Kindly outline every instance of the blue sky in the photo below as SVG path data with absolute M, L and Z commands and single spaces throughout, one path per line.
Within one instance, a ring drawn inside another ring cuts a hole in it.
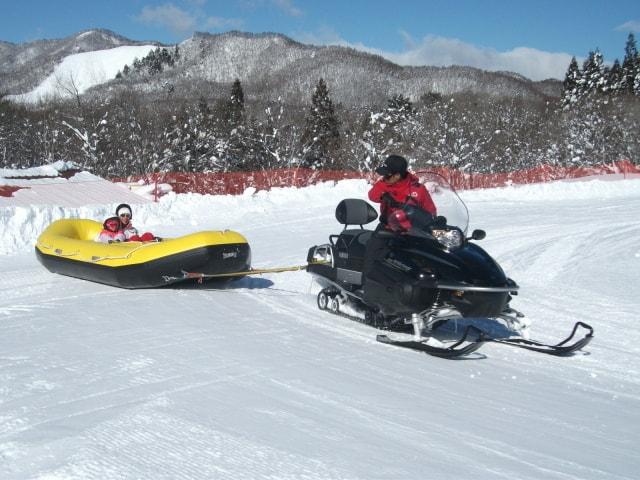
M 563 76 L 571 56 L 583 59 L 591 49 L 599 48 L 607 62 L 622 58 L 628 33 L 633 32 L 640 40 L 640 0 L 539 0 L 535 1 L 505 0 L 320 0 L 180 0 L 164 1 L 142 0 L 4 0 L 0 20 L 0 40 L 19 43 L 45 38 L 61 38 L 90 28 L 107 28 L 134 40 L 156 40 L 166 43 L 175 43 L 190 37 L 193 31 L 223 32 L 230 30 L 282 33 L 304 43 L 344 45 L 379 54 L 402 65 L 439 65 L 462 64 L 493 70 L 512 70 L 534 79 Z

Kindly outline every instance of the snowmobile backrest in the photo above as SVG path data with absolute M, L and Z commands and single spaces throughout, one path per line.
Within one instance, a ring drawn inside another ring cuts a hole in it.
M 346 226 L 349 225 L 362 225 L 367 224 L 377 219 L 378 215 L 375 209 L 370 204 L 363 200 L 359 199 L 344 199 L 337 205 L 335 215 L 338 222 Z

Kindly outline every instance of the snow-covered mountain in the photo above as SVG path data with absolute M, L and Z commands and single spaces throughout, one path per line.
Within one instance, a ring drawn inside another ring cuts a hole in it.
M 128 291 L 52 274 L 37 263 L 32 245 L 43 227 L 59 216 L 104 219 L 118 203 L 69 209 L 52 206 L 0 208 L 0 362 L 0 477 L 4 479 L 284 479 L 429 479 L 452 478 L 548 480 L 633 480 L 640 467 L 637 446 L 640 441 L 640 331 L 634 325 L 640 306 L 638 286 L 640 219 L 630 213 L 640 210 L 640 180 L 606 181 L 602 179 L 462 192 L 471 214 L 471 228 L 485 228 L 489 236 L 480 243 L 522 287 L 512 304 L 531 318 L 531 336 L 549 342 L 564 338 L 575 321 L 585 321 L 595 328 L 595 338 L 584 352 L 564 359 L 489 344 L 467 361 L 444 360 L 375 343 L 375 329 L 317 310 L 316 297 L 319 287 L 302 271 L 247 278 L 218 288 L 209 284 L 170 289 Z M 365 198 L 368 184 L 355 180 L 296 189 L 278 189 L 235 196 L 165 195 L 158 203 L 134 207 L 134 224 L 167 238 L 198 230 L 231 228 L 244 234 L 251 245 L 255 268 L 303 264 L 309 246 L 324 242 L 341 228 L 334 218 L 334 207 L 341 198 Z
M 207 93 L 218 94 L 238 77 L 242 82 L 247 96 L 259 101 L 272 100 L 281 97 L 292 103 L 306 102 L 313 88 L 321 77 L 327 81 L 335 101 L 348 105 L 361 105 L 383 103 L 394 94 L 402 94 L 416 100 L 428 92 L 443 94 L 466 92 L 512 97 L 538 99 L 559 93 L 559 82 L 534 82 L 508 72 L 488 72 L 468 67 L 401 67 L 378 56 L 343 47 L 305 45 L 280 34 L 253 34 L 238 32 L 212 34 L 195 32 L 192 37 L 178 45 L 182 56 L 175 66 L 155 75 L 132 76 L 109 84 L 107 88 L 131 88 L 153 95 L 163 94 L 169 83 L 176 95 L 197 99 Z M 59 41 L 42 41 L 19 45 L 5 44 L 0 51 L 0 78 L 8 94 L 29 94 L 18 99 L 32 99 L 31 92 L 52 76 L 61 65 L 71 63 L 65 57 L 79 53 L 128 46 L 157 45 L 157 42 L 134 42 L 104 30 L 91 30 Z M 96 55 L 91 58 L 103 65 L 108 61 Z M 121 64 L 105 71 L 121 70 Z
M 0 42 L 0 85 L 2 85 L 2 94 L 24 94 L 34 89 L 53 73 L 57 66 L 63 63 L 67 57 L 80 53 L 100 51 L 126 46 L 161 45 L 157 42 L 151 41 L 137 41 L 126 38 L 108 30 L 100 29 L 92 29 L 83 31 L 62 39 L 40 40 L 19 44 Z
M 248 87 L 244 90 L 265 93 L 270 98 L 280 97 L 300 101 L 308 98 L 319 78 L 324 78 L 336 100 L 349 105 L 360 105 L 383 101 L 395 94 L 402 94 L 416 100 L 428 92 L 450 94 L 464 91 L 502 96 L 539 97 L 543 94 L 534 82 L 509 74 L 488 72 L 468 67 L 401 67 L 378 56 L 343 47 L 334 46 L 324 47 L 301 44 L 279 34 L 267 34 L 257 35 L 235 32 L 215 35 L 198 33 L 181 45 L 184 56 L 182 64 L 188 78 L 197 78 L 216 83 L 230 83 L 237 77 Z
M 37 103 L 59 98 L 73 98 L 84 93 L 90 88 L 101 85 L 114 79 L 117 73 L 121 71 L 125 66 L 132 63 L 137 59 L 145 57 L 148 53 L 157 47 L 153 45 L 143 45 L 139 46 L 121 46 L 108 49 L 92 51 L 74 54 L 65 57 L 54 67 L 54 71 L 41 82 L 37 87 L 26 93 L 7 96 L 11 100 L 27 103 Z

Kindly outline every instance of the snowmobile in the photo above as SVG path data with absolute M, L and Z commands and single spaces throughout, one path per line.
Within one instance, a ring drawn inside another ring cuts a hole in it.
M 387 219 L 387 228 L 377 228 L 375 235 L 386 240 L 388 247 L 386 255 L 372 263 L 365 273 L 367 244 L 375 232 L 363 227 L 379 217 L 373 206 L 361 199 L 344 199 L 337 206 L 335 214 L 337 221 L 345 227 L 340 233 L 329 235 L 329 243 L 310 247 L 307 258 L 307 271 L 312 273 L 322 288 L 317 296 L 318 308 L 394 333 L 394 338 L 385 333 L 377 335 L 377 340 L 383 343 L 422 351 L 435 356 L 452 358 L 470 354 L 489 342 L 504 344 L 555 355 L 568 355 L 586 346 L 593 337 L 593 328 L 582 322 L 576 323 L 570 336 L 559 344 L 551 345 L 528 339 L 527 323 L 523 314 L 510 307 L 512 296 L 518 295 L 519 287 L 490 255 L 475 243 L 486 236 L 484 230 L 475 230 L 467 237 L 469 218 L 467 207 L 447 181 L 436 173 L 423 173 L 418 176 L 437 206 L 439 215 L 435 217 L 418 207 L 408 204 L 398 204 L 390 198 L 386 199 L 396 212 Z M 453 324 L 462 335 L 436 335 L 444 326 Z M 498 322 L 504 326 L 508 334 L 487 332 L 486 326 Z M 580 327 L 587 332 L 581 339 L 574 340 Z

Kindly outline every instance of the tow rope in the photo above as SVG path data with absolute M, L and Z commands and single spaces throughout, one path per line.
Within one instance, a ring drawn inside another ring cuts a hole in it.
M 208 274 L 197 272 L 189 272 L 182 270 L 183 278 L 188 279 L 197 279 L 200 283 L 203 279 L 212 278 L 217 278 L 242 276 L 257 275 L 268 273 L 279 273 L 283 272 L 305 270 L 310 265 L 323 264 L 328 262 L 316 262 L 312 263 L 308 263 L 303 265 L 297 265 L 285 267 L 280 267 L 257 269 L 252 269 L 245 271 L 214 274 Z

